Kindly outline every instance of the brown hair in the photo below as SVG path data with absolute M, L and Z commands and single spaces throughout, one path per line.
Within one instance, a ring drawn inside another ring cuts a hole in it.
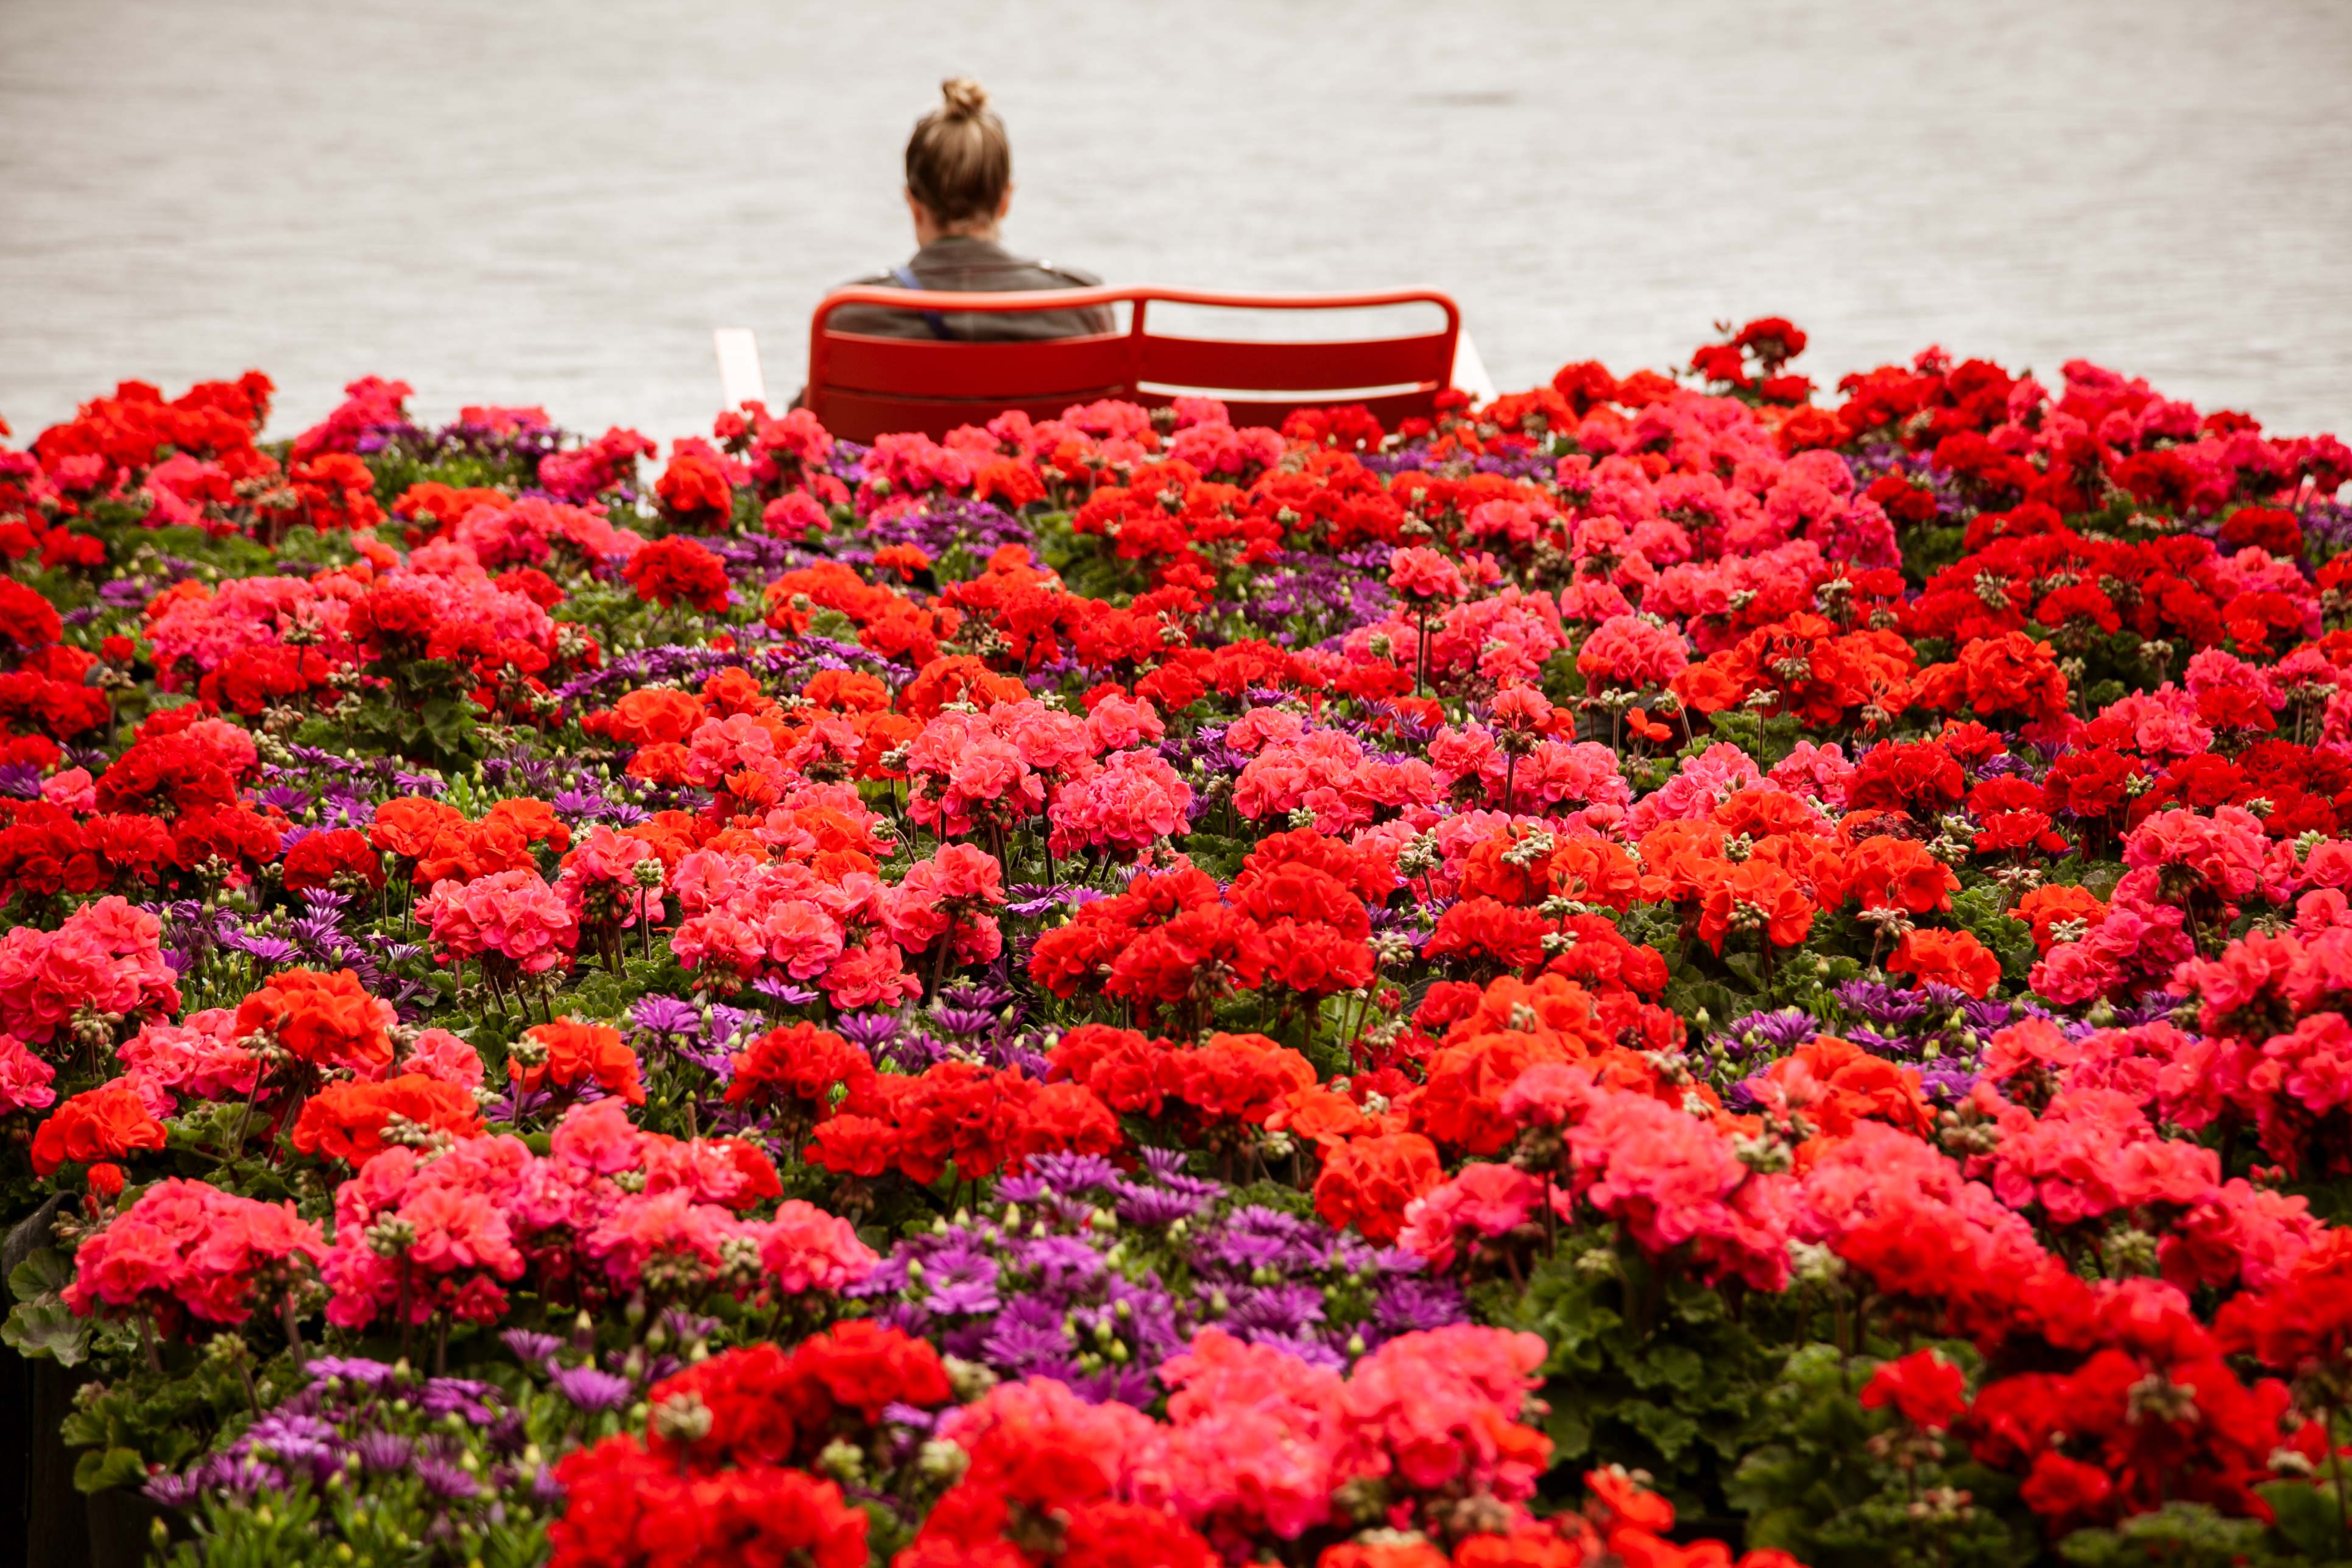
M 994 216 L 1011 184 L 1010 144 L 1000 118 L 987 107 L 987 95 L 979 83 L 968 78 L 950 78 L 941 83 L 943 103 L 918 121 L 904 155 L 907 188 L 942 226 Z

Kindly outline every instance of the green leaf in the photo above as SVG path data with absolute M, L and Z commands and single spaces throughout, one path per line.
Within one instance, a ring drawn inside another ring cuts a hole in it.
M 107 1422 L 89 1406 L 70 1410 L 60 1424 L 59 1436 L 68 1447 L 91 1447 L 106 1442 L 109 1429 Z
M 1646 1358 L 1646 1377 L 1642 1380 L 1648 1387 L 1661 1384 L 1685 1393 L 1696 1390 L 1705 1373 L 1705 1363 L 1696 1350 L 1682 1345 L 1664 1344 L 1655 1347 Z
M 2290 1563 L 2305 1568 L 2313 1561 L 2300 1553 L 2284 1557 L 2263 1549 L 2263 1526 L 2257 1521 L 2223 1518 L 2209 1504 L 2173 1501 L 2154 1511 L 2136 1515 L 2115 1528 L 2076 1531 L 2058 1544 L 2063 1560 L 2084 1568 L 2137 1568 L 2144 1564 L 2161 1563 L 2170 1568 L 2286 1568 Z
M 1617 1405 L 1612 1412 L 1616 1418 L 1635 1428 L 1650 1440 L 1669 1461 L 1674 1460 L 1699 1436 L 1697 1422 L 1686 1414 L 1643 1400 L 1627 1400 Z
M 17 1301 L 34 1301 L 44 1296 L 57 1296 L 72 1278 L 72 1266 L 64 1255 L 53 1247 L 42 1246 L 33 1249 L 9 1275 L 8 1283 L 12 1294 Z
M 2320 1488 L 2301 1480 L 2277 1480 L 2254 1489 L 2272 1506 L 2274 1529 L 2298 1551 L 2321 1561 L 2341 1561 L 2350 1554 L 2334 1499 Z
M 462 697 L 437 697 L 425 701 L 420 711 L 423 730 L 443 755 L 452 757 L 463 754 L 469 749 L 478 731 L 471 700 Z
M 1675 976 L 1670 983 L 1664 999 L 1665 1005 L 1685 1019 L 1696 1019 L 1704 1010 L 1711 1026 L 1718 1027 L 1749 1010 L 1728 986 L 1686 973 Z
M 840 611 L 827 607 L 820 607 L 811 616 L 809 629 L 811 635 L 853 644 L 856 642 L 859 631 L 857 624 Z
M 1553 1402 L 1553 1406 L 1542 1422 L 1542 1428 L 1554 1443 L 1554 1461 L 1562 1462 L 1581 1457 L 1590 1451 L 1592 1436 L 1591 1418 L 1581 1401 L 1560 1399 Z
M 118 1447 L 84 1453 L 77 1462 L 74 1479 L 77 1489 L 86 1493 L 98 1492 L 110 1488 L 133 1486 L 144 1480 L 146 1470 L 137 1449 Z
M 88 1354 L 89 1322 L 75 1315 L 59 1298 L 51 1295 L 44 1299 L 20 1302 L 0 1326 L 0 1341 L 29 1359 L 51 1358 L 66 1368 L 79 1364 Z
M 1811 1478 L 1809 1463 L 1795 1457 L 1785 1443 L 1751 1449 L 1738 1465 L 1725 1485 L 1726 1500 L 1736 1511 L 1751 1516 L 1751 1543 L 1783 1544 L 1785 1533 L 1768 1540 L 1756 1535 L 1755 1520 L 1772 1511 L 1779 1498 L 1801 1492 Z M 1795 1519 L 1802 1518 L 1795 1509 L 1785 1510 Z

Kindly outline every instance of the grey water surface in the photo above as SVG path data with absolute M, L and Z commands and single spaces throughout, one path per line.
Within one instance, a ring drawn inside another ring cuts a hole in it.
M 910 249 L 897 165 L 908 127 L 950 72 L 981 77 L 1012 128 L 1018 184 L 1010 243 L 1121 280 L 1276 291 L 1428 283 L 1454 293 L 1501 385 L 1528 385 L 1568 359 L 1599 357 L 1620 372 L 1681 359 L 1716 321 L 1787 313 L 1814 336 L 1801 367 L 1822 380 L 1937 344 L 2043 373 L 2080 354 L 2290 432 L 2352 428 L 2352 12 L 2346 0 L 1267 0 L 654 4 L 634 0 L 0 0 L 0 413 L 23 438 L 125 375 L 181 385 L 257 365 L 279 383 L 278 434 L 316 419 L 362 373 L 407 379 L 428 417 L 469 403 L 541 403 L 572 429 L 625 422 L 661 437 L 703 431 L 719 402 L 709 329 L 757 328 L 773 391 L 797 385 L 808 308 L 828 284 L 890 264 Z

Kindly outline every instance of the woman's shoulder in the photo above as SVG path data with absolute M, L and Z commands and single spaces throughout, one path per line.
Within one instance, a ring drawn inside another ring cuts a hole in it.
M 903 287 L 910 279 L 919 289 L 948 293 L 1026 292 L 1097 287 L 1101 279 L 1084 269 L 1013 254 L 993 242 L 965 237 L 947 237 L 921 247 L 906 266 L 858 280 L 848 287 Z M 978 341 L 1042 340 L 1098 335 L 1116 330 L 1112 312 L 1106 307 L 1055 308 L 1015 313 L 951 311 L 944 313 L 860 304 L 838 308 L 829 320 L 833 331 L 852 334 Z
M 920 248 L 908 265 L 925 288 L 955 291 L 1000 291 L 1048 289 L 1095 286 L 1100 279 L 1083 270 L 1014 254 L 994 242 L 960 236 L 944 237 Z
M 1055 279 L 1059 286 L 1089 288 L 1100 286 L 1103 280 L 1100 276 L 1082 268 L 1062 265 L 1049 260 L 1041 259 L 1030 264 L 1039 272 Z

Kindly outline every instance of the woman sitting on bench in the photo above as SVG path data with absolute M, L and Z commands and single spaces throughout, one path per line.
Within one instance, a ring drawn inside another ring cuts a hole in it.
M 1090 287 L 1101 281 L 1090 273 L 1015 257 L 999 244 L 999 232 L 1012 198 L 1011 155 L 1005 130 L 977 81 L 960 77 L 942 82 L 943 104 L 919 120 L 905 150 L 906 196 L 919 248 L 908 264 L 856 281 L 856 286 L 961 292 L 1022 291 Z M 1117 329 L 1108 307 L 1008 313 L 901 310 L 872 306 L 847 306 L 831 317 L 832 331 L 866 335 L 971 341 L 1047 340 L 1109 333 Z

